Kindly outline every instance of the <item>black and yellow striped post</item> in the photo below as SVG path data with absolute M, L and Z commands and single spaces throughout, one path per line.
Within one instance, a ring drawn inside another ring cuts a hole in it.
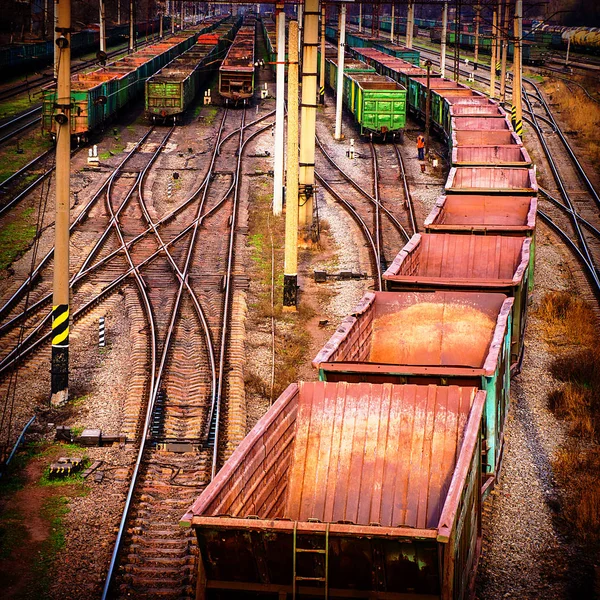
M 511 123 L 514 129 L 515 127 L 516 129 L 516 106 L 513 104 L 511 107 Z
M 63 404 L 68 400 L 69 326 L 69 235 L 70 217 L 69 213 L 70 189 L 71 105 L 71 82 L 70 78 L 71 58 L 71 4 L 69 0 L 62 0 L 58 3 L 57 22 L 57 31 L 59 35 L 56 41 L 56 52 L 59 53 L 57 87 L 57 99 L 54 118 L 56 122 L 57 132 L 56 136 L 55 239 L 53 285 L 52 336 L 51 376 L 51 405 L 58 406 Z

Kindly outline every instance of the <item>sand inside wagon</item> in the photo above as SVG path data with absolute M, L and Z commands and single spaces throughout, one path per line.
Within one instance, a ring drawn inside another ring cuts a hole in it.
M 483 312 L 469 305 L 424 302 L 410 306 L 397 312 L 376 316 L 373 322 L 371 345 L 369 360 L 374 363 L 421 365 L 445 365 L 466 366 L 479 368 L 483 366 L 494 332 L 496 321 Z

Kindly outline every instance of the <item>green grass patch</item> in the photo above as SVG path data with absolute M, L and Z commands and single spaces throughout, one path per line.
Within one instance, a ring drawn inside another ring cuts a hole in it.
M 16 509 L 11 510 L 6 510 L 2 513 L 0 521 L 0 559 L 5 559 L 10 557 L 13 553 L 17 551 L 22 542 L 28 535 L 27 529 L 24 523 L 24 518 L 22 513 Z
M 48 487 L 59 487 L 67 485 L 83 485 L 84 481 L 82 473 L 89 466 L 90 462 L 89 458 L 84 456 L 82 467 L 77 471 L 63 477 L 50 477 L 50 466 L 46 467 L 38 483 L 39 486 Z
M 28 209 L 23 211 L 14 221 L 4 226 L 0 231 L 0 270 L 6 269 L 29 248 L 35 237 L 36 233 L 36 225 L 33 213 L 33 209 Z
M 40 551 L 33 565 L 33 585 L 28 591 L 28 598 L 40 598 L 47 597 L 52 580 L 53 572 L 53 564 L 66 545 L 64 524 L 63 520 L 65 515 L 70 511 L 68 504 L 69 498 L 62 496 L 54 496 L 47 499 L 42 510 L 42 516 L 50 522 L 50 535 L 43 543 Z
M 218 112 L 218 107 L 211 105 L 206 106 L 199 106 L 200 110 L 198 111 L 198 115 L 203 114 L 201 115 L 204 119 L 204 123 L 207 125 L 212 125 L 216 117 Z
M 17 142 L 12 142 L 0 152 L 0 181 L 3 181 L 27 164 L 37 156 L 51 147 L 53 142 L 49 139 L 36 134 L 29 137 L 21 138 L 17 146 Z M 27 176 L 29 184 L 37 175 L 33 174 Z M 47 169 L 51 166 L 53 158 L 49 157 L 47 163 Z
M 38 94 L 36 97 L 32 92 L 31 99 L 26 93 L 8 101 L 0 103 L 0 119 L 9 118 L 33 108 L 41 103 L 41 98 Z

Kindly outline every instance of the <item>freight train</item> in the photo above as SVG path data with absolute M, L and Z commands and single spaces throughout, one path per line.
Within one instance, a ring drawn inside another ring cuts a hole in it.
M 223 58 L 233 39 L 241 22 L 241 17 L 235 21 L 231 20 L 220 25 L 210 33 L 205 33 L 199 36 L 197 43 L 145 81 L 145 112 L 154 123 L 158 120 L 176 122 L 195 99 L 202 82 L 205 82 Z
M 254 93 L 256 21 L 254 17 L 246 16 L 243 23 L 219 68 L 219 93 L 224 100 L 226 105 L 237 106 L 245 106 L 251 103 Z
M 200 31 L 184 31 L 118 60 L 104 67 L 88 73 L 79 73 L 72 76 L 71 83 L 71 134 L 77 143 L 88 140 L 90 133 L 103 127 L 126 107 L 144 90 L 145 81 L 161 68 L 194 44 L 200 34 L 212 31 L 223 19 L 218 19 L 203 25 Z M 42 132 L 53 137 L 56 135 L 56 84 L 42 89 Z
M 405 87 L 387 76 L 378 74 L 375 69 L 361 61 L 349 60 L 344 63 L 343 103 L 352 115 L 359 128 L 361 136 L 383 140 L 403 139 L 404 130 L 406 126 L 407 98 L 407 92 Z M 329 45 L 326 49 L 325 70 L 325 82 L 335 93 L 336 89 L 338 73 L 337 58 L 337 51 Z M 318 64 L 320 69 L 320 58 Z
M 498 478 L 502 457 L 504 424 L 510 401 L 510 374 L 519 370 L 530 287 L 533 279 L 537 185 L 530 161 L 506 114 L 496 102 L 475 91 L 440 77 L 436 81 L 436 129 L 450 145 L 451 168 L 444 192 L 425 222 L 425 233 L 413 236 L 384 274 L 387 291 L 367 293 L 313 360 L 320 382 L 291 384 L 241 443 L 212 482 L 181 519 L 181 525 L 194 528 L 199 547 L 198 598 L 248 592 L 257 597 L 323 596 L 382 599 L 429 598 L 456 600 L 474 597 L 475 572 L 481 547 L 482 501 Z M 426 84 L 421 77 L 411 78 L 401 64 L 394 78 L 409 77 L 409 112 L 421 119 Z M 393 71 L 389 56 L 362 47 L 375 69 Z
M 49 64 L 53 62 L 55 44 L 53 39 L 45 41 L 11 45 L 0 48 L 0 70 L 4 73 L 20 73 Z M 94 50 L 99 47 L 99 29 L 94 27 L 88 27 L 71 35 L 71 49 L 73 58 Z M 113 46 L 123 43 L 129 36 L 129 24 L 107 27 L 107 47 Z M 159 32 L 159 18 L 153 20 L 136 23 L 136 38 Z M 164 28 L 168 30 L 170 23 L 170 17 L 165 17 Z

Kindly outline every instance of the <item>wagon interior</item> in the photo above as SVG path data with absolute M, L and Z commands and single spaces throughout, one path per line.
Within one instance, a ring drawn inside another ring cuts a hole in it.
M 350 317 L 346 318 L 333 336 L 312 362 L 317 369 L 323 363 L 354 363 L 359 371 L 359 363 L 416 367 L 468 367 L 474 369 L 483 368 L 487 358 L 506 296 L 502 294 L 490 294 L 459 292 L 370 292 L 365 295 Z
M 470 231 L 474 227 L 479 227 L 504 229 L 508 228 L 523 229 L 533 229 L 535 222 L 535 215 L 538 201 L 533 197 L 515 196 L 465 195 L 458 194 L 441 197 L 436 204 L 435 208 L 425 221 L 425 227 L 461 227 Z

